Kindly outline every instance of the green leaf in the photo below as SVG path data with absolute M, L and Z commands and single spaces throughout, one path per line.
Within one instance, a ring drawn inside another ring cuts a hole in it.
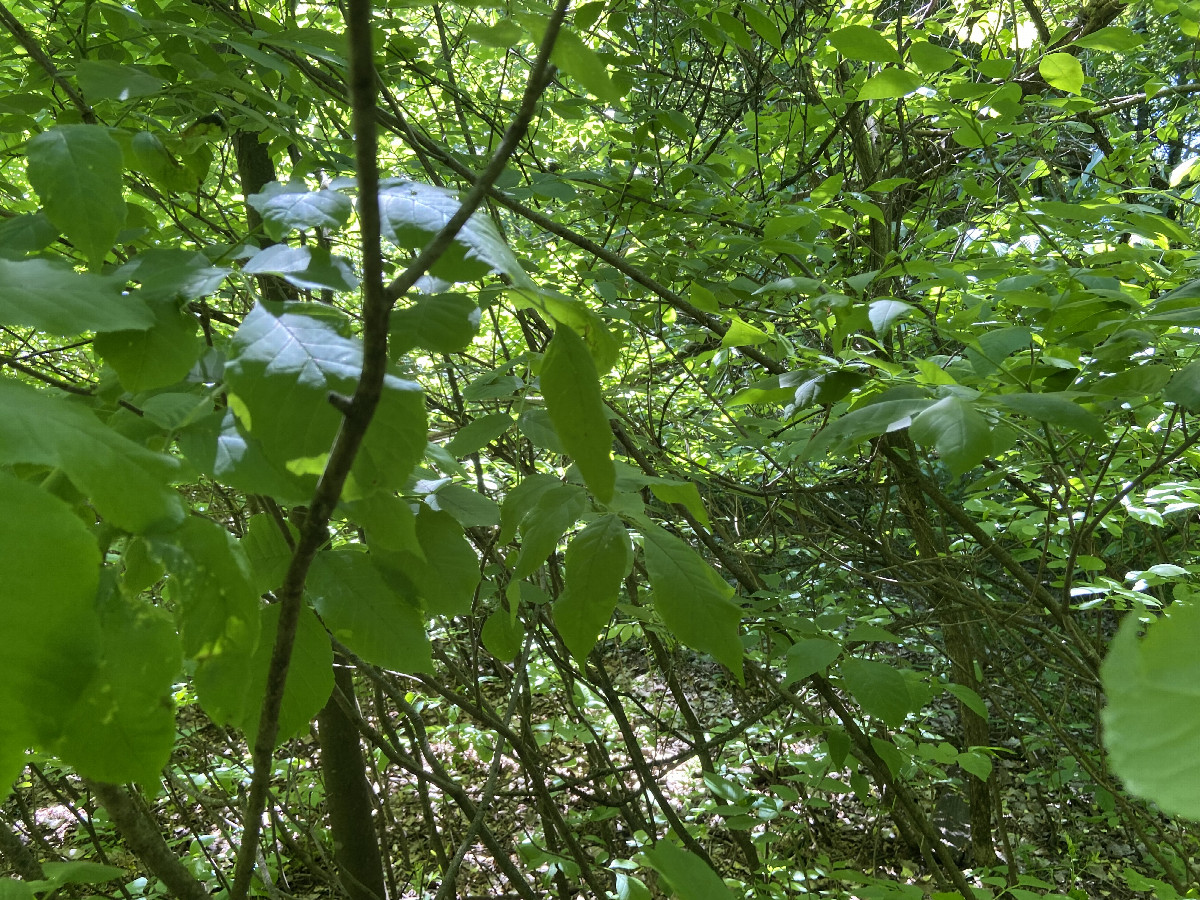
M 607 625 L 617 601 L 622 582 L 633 560 L 633 550 L 627 531 L 618 516 L 608 515 L 594 521 L 572 539 L 567 548 L 565 558 L 565 578 L 566 588 L 554 605 L 554 619 L 566 645 L 576 659 L 585 660 L 595 643 L 599 632 Z
M 646 860 L 670 886 L 678 900 L 733 900 L 734 894 L 705 862 L 690 852 L 666 840 L 660 840 L 652 849 L 645 851 Z
M 721 347 L 753 346 L 769 341 L 770 337 L 767 333 L 736 316 L 733 316 L 726 332 L 722 338 Z
M 415 520 L 415 531 L 421 552 L 420 556 L 408 549 L 382 555 L 375 561 L 390 577 L 399 576 L 404 583 L 411 584 L 424 602 L 428 615 L 454 616 L 467 613 L 471 608 L 480 579 L 479 559 L 470 543 L 465 539 L 462 526 L 447 512 L 434 510 L 423 504 Z
M 172 527 L 184 517 L 179 495 L 169 485 L 182 469 L 178 460 L 142 447 L 103 424 L 84 407 L 0 377 L 0 463 L 23 463 L 61 468 L 74 485 L 88 497 L 102 516 L 118 527 L 137 534 L 153 528 Z
M 785 663 L 785 686 L 803 680 L 816 673 L 824 670 L 841 655 L 841 646 L 834 641 L 822 638 L 799 639 L 787 652 Z
M 962 704 L 982 718 L 986 719 L 990 716 L 986 705 L 977 692 L 967 686 L 954 683 L 948 683 L 944 686 L 946 691 L 958 699 Z
M 872 301 L 869 305 L 868 316 L 873 329 L 878 336 L 886 335 L 898 319 L 911 311 L 913 307 L 910 304 L 891 298 Z
M 1138 614 L 1127 615 L 1111 645 L 1100 674 L 1108 702 L 1103 712 L 1104 740 L 1114 770 L 1132 793 L 1155 802 L 1165 813 L 1200 820 L 1200 756 L 1195 752 L 1200 743 L 1200 718 L 1194 714 L 1200 699 L 1200 658 L 1195 651 L 1200 641 L 1200 606 L 1192 602 L 1177 602 L 1156 622 L 1150 625 L 1143 640 L 1137 639 L 1141 625 Z
M 957 764 L 966 771 L 974 775 L 981 781 L 987 781 L 991 774 L 993 767 L 992 761 L 985 753 L 973 750 L 957 754 L 956 760 Z
M 33 888 L 27 883 L 11 878 L 0 878 L 0 900 L 35 900 L 35 894 Z M 4 781 L 0 791 L 9 791 L 9 781 Z
M 261 214 L 267 235 L 274 241 L 280 241 L 293 230 L 301 231 L 318 228 L 337 230 L 347 224 L 353 211 L 352 203 L 348 197 L 337 191 L 326 189 L 311 191 L 302 183 L 282 184 L 278 182 L 271 182 L 259 193 L 248 196 L 246 201 Z
M 675 481 L 667 479 L 648 479 L 649 486 L 654 496 L 660 501 L 682 505 L 698 522 L 707 527 L 710 523 L 709 516 L 701 498 L 698 487 L 692 482 Z
M 1067 53 L 1051 53 L 1043 56 L 1039 63 L 1039 72 L 1052 87 L 1073 94 L 1081 93 L 1085 78 L 1082 66 L 1075 57 Z
M 169 152 L 160 138 L 154 134 L 143 131 L 134 135 L 130 145 L 130 157 L 128 164 L 132 170 L 140 172 L 148 177 L 167 194 L 173 194 L 198 190 L 201 180 L 195 172 L 183 164 Z
M 992 450 L 991 426 L 985 417 L 978 412 L 971 403 L 956 396 L 948 396 L 921 412 L 913 421 L 910 432 L 914 440 L 925 446 L 934 446 L 944 463 L 954 475 L 961 475 L 982 461 Z
M 524 639 L 524 625 L 519 618 L 514 622 L 512 617 L 506 610 L 495 610 L 485 621 L 481 631 L 481 639 L 485 648 L 493 656 L 502 661 L 513 661 L 520 652 Z
M 393 357 L 418 347 L 442 354 L 456 353 L 467 348 L 478 330 L 481 312 L 473 301 L 464 294 L 447 294 L 419 295 L 411 306 L 393 311 L 389 326 L 390 348 Z
M 111 248 L 126 219 L 122 179 L 123 155 L 119 144 L 104 127 L 97 125 L 61 125 L 36 135 L 27 145 L 29 181 L 41 200 L 47 216 L 87 258 L 92 269 L 98 269 Z
M 70 719 L 64 723 L 64 734 L 57 753 L 83 776 L 116 783 L 137 782 L 155 788 L 159 783 L 163 767 L 168 763 L 175 742 L 175 708 L 171 696 L 172 685 L 179 679 L 182 658 L 180 640 L 173 622 L 166 613 L 149 605 L 130 603 L 114 592 L 103 608 L 100 636 L 101 650 L 98 669 Z
M 612 104 L 620 103 L 623 97 L 622 92 L 614 84 L 607 71 L 607 67 L 597 54 L 574 32 L 564 28 L 559 32 L 551 57 L 553 63 L 576 80 L 591 94 L 599 99 Z
M 1159 364 L 1142 364 L 1106 377 L 1087 385 L 1087 389 L 1093 393 L 1122 399 L 1145 396 L 1152 396 L 1158 394 L 1172 377 L 1172 371 L 1168 366 Z
M 275 604 L 261 608 L 256 618 L 262 637 L 252 655 L 226 653 L 203 660 L 196 670 L 195 683 L 198 697 L 205 710 L 216 722 L 239 727 L 251 742 L 256 738 L 271 657 L 276 637 L 281 606 Z M 327 701 L 333 690 L 333 651 L 327 634 L 311 610 L 304 606 L 300 613 L 279 719 L 279 728 L 275 746 L 301 734 Z
M 1174 374 L 1163 391 L 1163 399 L 1176 404 L 1194 412 L 1200 409 L 1200 359 L 1188 364 Z
M 19 214 L 0 223 L 0 248 L 4 253 L 15 257 L 38 252 L 51 245 L 58 236 L 58 231 L 50 222 L 43 212 Z
M 563 535 L 579 518 L 587 502 L 581 489 L 574 485 L 555 484 L 539 496 L 528 514 L 522 518 L 521 525 L 522 548 L 514 567 L 512 578 L 516 580 L 527 577 L 539 569 L 556 549 Z
M 447 189 L 412 181 L 397 181 L 384 185 L 379 194 L 382 235 L 400 248 L 421 250 L 456 213 L 461 205 L 454 192 Z M 491 220 L 483 212 L 475 212 L 458 233 L 452 246 L 429 270 L 430 275 L 452 282 L 474 281 L 494 272 L 507 275 L 517 287 L 533 288 L 532 282 Z
M 308 472 L 306 461 L 322 459 L 328 453 L 343 417 L 328 401 L 330 392 L 352 396 L 362 365 L 362 344 L 345 333 L 349 323 L 343 313 L 321 304 L 289 303 L 257 303 L 232 339 L 232 354 L 224 370 L 232 395 L 230 404 L 237 412 L 241 425 L 256 439 L 269 462 L 299 472 Z M 377 489 L 400 489 L 424 453 L 426 443 L 424 402 L 418 385 L 387 375 L 383 393 L 353 470 L 354 487 L 361 495 Z
M 1073 429 L 1100 441 L 1106 436 L 1103 424 L 1098 417 L 1072 400 L 1068 396 L 1057 393 L 1016 393 L 1002 395 L 996 398 L 1003 405 L 1022 415 L 1055 425 Z
M 362 658 L 379 667 L 405 673 L 433 672 L 429 645 L 420 608 L 412 601 L 397 593 L 374 566 L 368 554 L 351 550 L 325 551 L 314 560 L 307 584 L 314 607 L 335 637 Z
M 1082 48 L 1113 52 L 1124 52 L 1142 45 L 1146 35 L 1140 34 L 1125 26 L 1108 26 L 1091 32 L 1073 41 L 1074 45 Z
M 560 480 L 552 475 L 535 473 L 524 478 L 506 494 L 501 507 L 501 529 L 497 539 L 498 544 L 506 544 L 516 536 L 518 529 L 546 492 L 563 484 Z M 578 489 L 570 486 L 574 492 L 578 494 Z
M 551 340 L 542 362 L 540 384 L 550 417 L 561 442 L 578 467 L 587 485 L 602 504 L 612 500 L 615 472 L 611 455 L 612 435 L 595 365 L 584 341 L 571 328 L 560 325 Z
M 924 74 L 935 74 L 944 72 L 954 67 L 959 60 L 957 55 L 941 47 L 924 40 L 912 41 L 907 51 L 909 58 Z
M 688 544 L 647 520 L 643 525 L 645 561 L 656 610 L 669 631 L 685 644 L 710 655 L 731 670 L 738 680 L 742 680 L 743 647 L 739 632 L 742 609 L 730 600 L 735 591 Z
M 931 406 L 933 401 L 925 399 L 902 399 L 882 401 L 862 407 L 839 418 L 816 435 L 803 450 L 802 458 L 811 459 L 828 452 L 840 453 L 863 440 L 910 426 L 913 415 Z
M 511 429 L 514 424 L 514 420 L 511 414 L 502 412 L 489 414 L 475 419 L 460 428 L 446 446 L 447 451 L 457 458 L 465 457 L 482 449 Z
M 293 555 L 293 551 L 275 519 L 268 514 L 259 514 L 251 517 L 240 544 L 247 560 L 254 589 L 261 595 L 278 589 L 282 584 Z
M 98 100 L 116 100 L 123 101 L 159 94 L 165 83 L 140 66 L 108 60 L 96 60 L 84 59 L 76 63 L 76 77 L 85 96 L 91 102 Z
M 165 564 L 170 577 L 169 590 L 177 610 L 185 655 L 190 658 L 204 658 L 229 653 L 246 657 L 255 649 L 259 636 L 258 625 L 259 597 L 243 548 L 223 527 L 207 519 L 191 516 L 174 532 L 151 539 L 152 552 Z
M 838 666 L 845 687 L 866 713 L 880 719 L 893 728 L 902 725 L 908 713 L 912 711 L 912 703 L 907 684 L 902 674 L 891 666 L 880 662 L 850 657 L 842 660 Z
M 0 259 L 0 324 L 26 326 L 57 336 L 74 336 L 89 331 L 146 329 L 156 324 L 155 314 L 138 297 L 122 295 L 122 283 L 114 278 L 78 272 L 59 262 L 44 259 L 14 260 Z
M 291 284 L 302 290 L 317 290 L 326 289 L 342 292 L 352 291 L 358 286 L 359 280 L 348 259 L 332 256 L 329 250 L 320 246 L 306 247 L 291 247 L 281 244 L 275 244 L 255 253 L 243 266 L 243 272 L 250 274 L 278 274 Z
M 0 748 L 21 752 L 36 742 L 46 747 L 57 740 L 76 703 L 90 681 L 99 662 L 99 621 L 94 607 L 102 558 L 94 536 L 67 504 L 38 487 L 0 469 L 0 575 L 0 633 L 6 636 L 4 651 L 0 656 L 0 721 L 4 721 L 5 745 L 11 739 L 16 746 Z
M 500 508 L 494 500 L 463 484 L 452 483 L 444 486 L 424 499 L 432 509 L 446 511 L 465 527 L 493 527 L 500 524 Z
M 46 862 L 41 864 L 48 883 L 57 886 L 69 884 L 101 884 L 120 878 L 128 877 L 127 870 L 114 866 L 83 860 L 74 860 L 63 862 Z
M 869 78 L 860 89 L 856 99 L 860 101 L 895 99 L 903 98 L 918 89 L 924 83 L 922 78 L 914 73 L 898 68 L 888 68 Z
M 156 322 L 147 330 L 104 331 L 96 335 L 93 345 L 96 351 L 116 372 L 124 388 L 133 394 L 171 385 L 184 379 L 205 347 L 198 334 L 199 325 L 194 317 L 180 310 L 177 303 L 171 300 L 155 300 L 148 303 Z
M 900 56 L 893 44 L 879 32 L 869 27 L 861 25 L 850 25 L 829 33 L 828 41 L 846 58 L 867 62 L 888 63 L 901 63 Z

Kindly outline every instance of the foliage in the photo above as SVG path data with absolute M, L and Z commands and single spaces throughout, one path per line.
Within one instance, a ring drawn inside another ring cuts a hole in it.
M 583 3 L 492 2 L 324 6 L 179 0 L 1 7 L 4 151 L 0 181 L 0 700 L 0 845 L 13 876 L 0 890 L 22 898 L 126 877 L 126 895 L 317 894 L 785 897 L 817 890 L 867 896 L 1194 893 L 1199 796 L 1194 713 L 1197 566 L 1191 548 L 1200 383 L 1200 263 L 1195 242 L 1194 9 L 1175 0 L 962 10 L 941 4 Z M 78 813 L 94 860 L 40 860 L 23 847 L 53 804 Z

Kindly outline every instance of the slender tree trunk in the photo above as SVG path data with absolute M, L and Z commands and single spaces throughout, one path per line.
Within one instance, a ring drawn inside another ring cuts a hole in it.
M 352 900 L 381 900 L 386 897 L 385 878 L 375 826 L 369 785 L 357 727 L 339 703 L 338 694 L 355 704 L 353 678 L 344 658 L 339 655 L 335 659 L 335 692 L 317 717 L 321 767 L 324 779 L 326 802 L 334 845 L 334 857 L 348 897 Z

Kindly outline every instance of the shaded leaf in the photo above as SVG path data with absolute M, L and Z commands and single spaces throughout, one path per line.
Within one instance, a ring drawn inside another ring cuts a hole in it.
M 577 659 L 584 660 L 590 652 L 600 631 L 609 621 L 617 601 L 621 584 L 633 560 L 633 550 L 627 531 L 618 516 L 608 515 L 597 519 L 570 540 L 565 554 L 565 578 L 566 588 L 554 605 L 555 622 L 568 648 Z

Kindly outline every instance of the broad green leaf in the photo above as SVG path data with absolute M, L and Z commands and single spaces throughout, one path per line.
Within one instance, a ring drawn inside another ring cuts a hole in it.
M 207 415 L 183 429 L 178 436 L 178 445 L 188 462 L 202 473 L 236 489 L 270 496 L 284 506 L 305 504 L 310 500 L 317 481 L 316 475 L 302 476 L 288 471 L 285 464 L 268 459 L 260 444 L 240 427 L 232 409 L 226 408 Z
M 180 625 L 184 654 L 189 658 L 206 658 L 227 653 L 246 656 L 254 650 L 259 638 L 258 626 L 259 594 L 242 547 L 223 527 L 207 519 L 191 516 L 176 531 L 153 539 L 152 550 L 165 564 L 170 577 L 169 594 L 175 605 Z
M 924 83 L 919 75 L 899 68 L 887 68 L 867 80 L 859 91 L 857 97 L 858 101 L 897 99 L 904 97 L 916 90 Z
M 785 660 L 785 686 L 803 680 L 816 673 L 824 670 L 836 660 L 841 653 L 841 647 L 834 641 L 822 638 L 799 639 L 788 651 Z
M 768 16 L 752 3 L 741 2 L 738 9 L 745 18 L 748 25 L 769 45 L 777 50 L 782 49 L 782 37 L 779 26 Z
M 1169 366 L 1157 364 L 1142 364 L 1100 379 L 1086 386 L 1087 390 L 1100 395 L 1124 399 L 1158 394 L 1173 376 Z
M 384 185 L 379 194 L 382 235 L 400 248 L 421 250 L 456 213 L 461 205 L 454 192 L 447 189 L 412 181 L 397 181 Z M 517 287 L 533 288 L 533 283 L 491 220 L 482 212 L 475 212 L 458 233 L 452 246 L 429 270 L 431 275 L 452 282 L 474 281 L 494 272 L 507 275 Z
M 0 259 L 0 323 L 15 326 L 27 326 L 55 336 L 75 336 L 89 331 L 147 329 L 156 323 L 153 311 L 135 295 L 122 295 L 122 282 L 112 277 L 77 272 L 62 263 L 44 259 L 12 260 Z
M 498 544 L 506 544 L 516 536 L 518 529 L 546 492 L 563 484 L 560 480 L 551 475 L 535 473 L 524 478 L 506 494 L 501 507 L 501 529 L 497 539 Z M 578 489 L 572 488 L 577 494 Z
M 1200 607 L 1191 601 L 1174 603 L 1165 616 L 1149 626 L 1145 638 L 1137 638 L 1141 625 L 1138 614 L 1128 614 L 1111 644 L 1100 674 L 1108 702 L 1103 712 L 1104 740 L 1114 770 L 1132 793 L 1155 802 L 1165 813 L 1200 820 L 1200 735 L 1200 718 L 1194 714 L 1200 699 L 1200 656 L 1195 651 L 1200 642 Z
M 424 499 L 432 509 L 446 511 L 465 527 L 494 527 L 500 524 L 500 509 L 495 501 L 464 484 L 452 483 L 444 486 Z
M 810 201 L 815 204 L 825 204 L 837 197 L 844 183 L 845 175 L 841 172 L 837 172 L 822 181 L 810 194 Z
M 254 589 L 261 595 L 278 589 L 282 584 L 293 555 L 293 551 L 279 524 L 271 515 L 259 514 L 251 517 L 240 543 L 249 566 L 249 572 Z M 290 526 L 285 523 L 283 527 L 294 533 Z
M 1193 361 L 1178 371 L 1173 375 L 1163 391 L 1163 398 L 1168 401 L 1179 405 L 1193 412 L 1200 409 L 1200 361 Z
M 902 301 L 890 298 L 872 301 L 869 305 L 868 317 L 874 330 L 877 335 L 886 335 L 897 320 L 911 311 L 913 307 L 909 304 Z
M 348 259 L 332 256 L 329 250 L 320 246 L 306 247 L 291 247 L 281 244 L 275 244 L 255 253 L 243 266 L 243 272 L 250 274 L 278 274 L 291 284 L 303 290 L 317 290 L 326 289 L 343 292 L 353 291 L 360 283 Z
M 43 212 L 19 214 L 0 223 L 0 249 L 4 254 L 16 257 L 41 251 L 53 243 L 58 236 L 58 231 L 50 222 Z
M 957 55 L 939 46 L 924 40 L 912 41 L 907 51 L 909 58 L 916 67 L 926 74 L 935 74 L 947 71 L 955 66 L 959 59 Z
M 1070 428 L 1096 439 L 1103 439 L 1105 435 L 1103 424 L 1100 419 L 1088 410 L 1064 396 L 1054 393 L 1017 393 L 1002 395 L 996 398 L 1002 404 L 1020 414 L 1059 426 Z
M 417 605 L 394 591 L 374 565 L 368 554 L 351 550 L 325 551 L 314 560 L 307 583 L 308 592 L 315 608 L 333 635 L 358 655 L 376 666 L 405 673 L 433 672 L 432 662 L 422 614 Z
M 202 660 L 196 671 L 195 682 L 198 697 L 205 710 L 215 721 L 240 728 L 252 743 L 256 737 L 272 651 L 276 638 L 281 606 L 275 604 L 261 608 L 256 617 L 262 638 L 255 651 L 249 655 L 227 653 Z M 279 728 L 276 745 L 304 733 L 308 725 L 325 704 L 333 690 L 333 651 L 327 634 L 311 610 L 305 607 L 301 609 L 278 722 Z
M 674 503 L 684 506 L 693 517 L 703 525 L 707 527 L 710 523 L 709 516 L 701 498 L 698 487 L 692 482 L 673 481 L 666 479 L 653 479 L 648 482 L 652 493 L 658 499 L 667 503 Z
M 633 550 L 626 528 L 617 516 L 607 515 L 594 521 L 570 540 L 565 555 L 565 578 L 566 588 L 554 605 L 554 619 L 563 640 L 576 659 L 583 660 L 588 656 L 600 632 L 608 622 L 616 604 L 622 582 L 632 562 Z
M 442 354 L 456 353 L 467 348 L 478 330 L 481 312 L 474 302 L 466 295 L 449 293 L 417 296 L 412 306 L 392 311 L 389 330 L 391 352 L 394 357 L 418 347 Z
M 419 561 L 425 561 L 416 532 L 416 517 L 409 500 L 381 492 L 350 502 L 343 501 L 340 508 L 358 525 L 365 529 L 367 542 L 373 551 L 388 552 L 403 550 L 413 553 Z
M 127 870 L 114 866 L 83 860 L 72 860 L 63 862 L 49 861 L 42 864 L 47 882 L 56 886 L 70 884 L 100 884 L 128 876 Z
M 837 665 L 845 687 L 866 713 L 882 720 L 891 727 L 899 727 L 912 709 L 911 697 L 903 675 L 893 667 L 881 662 L 850 657 L 843 660 Z
M 102 125 L 61 125 L 36 135 L 27 145 L 29 181 L 41 200 L 47 216 L 85 256 L 93 270 L 99 268 L 125 222 L 126 214 L 122 180 L 123 156 L 120 145 Z
M 551 57 L 553 63 L 580 83 L 590 94 L 608 103 L 617 104 L 623 99 L 622 92 L 617 88 L 608 74 L 606 65 L 594 51 L 584 43 L 580 36 L 573 31 L 564 28 L 559 32 Z
M 46 748 L 57 740 L 75 705 L 95 673 L 100 654 L 99 620 L 94 608 L 102 559 L 94 535 L 64 501 L 0 468 L 0 587 L 0 633 L 6 637 L 0 660 L 0 720 L 16 746 L 6 748 L 9 738 L 2 739 L 0 750 L 22 751 L 37 742 Z
M 966 752 L 958 754 L 955 760 L 959 766 L 982 781 L 987 781 L 991 774 L 993 767 L 992 760 L 985 753 L 975 750 L 971 750 Z
M 894 45 L 881 33 L 867 26 L 859 25 L 850 25 L 837 30 L 828 35 L 829 42 L 846 58 L 868 62 L 887 63 L 900 63 L 901 59 Z
M 471 608 L 480 579 L 479 559 L 471 544 L 465 539 L 462 526 L 447 512 L 434 510 L 423 504 L 414 523 L 421 554 L 406 550 L 378 554 L 377 564 L 389 578 L 401 578 L 397 584 L 410 586 L 421 598 L 429 615 L 455 616 L 467 613 Z
M 493 656 L 502 661 L 513 661 L 520 652 L 524 639 L 523 622 L 518 618 L 515 622 L 507 610 L 496 610 L 490 614 L 485 621 L 481 630 L 481 639 L 485 648 Z
M 666 840 L 660 840 L 653 848 L 644 852 L 649 863 L 670 886 L 675 896 L 682 900 L 733 900 L 735 895 L 705 862 L 690 852 Z
M 1142 45 L 1145 40 L 1145 34 L 1140 34 L 1125 26 L 1108 26 L 1091 32 L 1073 41 L 1074 46 L 1090 49 L 1113 52 L 1124 52 Z
M 981 462 L 992 450 L 991 423 L 970 403 L 957 396 L 948 396 L 923 411 L 913 420 L 910 432 L 914 440 L 923 445 L 934 447 L 945 465 L 956 475 L 960 475 Z
M 556 454 L 566 454 L 564 449 L 547 411 L 543 408 L 531 407 L 522 412 L 517 423 L 519 431 L 536 447 L 547 450 Z
M 1075 57 L 1067 53 L 1051 53 L 1043 56 L 1039 63 L 1039 72 L 1052 87 L 1073 94 L 1081 93 L 1085 78 L 1082 66 Z
M 578 467 L 587 485 L 602 504 L 612 500 L 615 475 L 611 454 L 613 438 L 601 392 L 596 368 L 585 343 L 571 328 L 561 325 L 556 330 L 543 359 L 540 374 L 541 389 L 551 419 L 561 442 Z
M 948 683 L 944 685 L 946 691 L 954 696 L 964 705 L 982 718 L 986 719 L 990 716 L 986 705 L 978 693 L 966 686 L 954 683 Z
M 539 496 L 536 503 L 523 519 L 520 526 L 522 542 L 521 551 L 515 564 L 512 577 L 517 580 L 527 577 L 539 569 L 556 549 L 559 542 L 567 530 L 572 527 L 582 514 L 586 503 L 586 498 L 577 486 L 557 484 Z
M 61 468 L 74 485 L 92 502 L 102 516 L 118 527 L 137 534 L 152 528 L 171 527 L 184 516 L 180 497 L 168 484 L 182 469 L 177 459 L 151 451 L 115 433 L 84 407 L 0 377 L 0 463 L 23 463 Z
M 746 322 L 735 315 L 731 320 L 728 328 L 721 342 L 722 347 L 754 346 L 770 340 L 770 336 L 760 329 Z
M 155 318 L 154 325 L 145 330 L 104 331 L 97 334 L 94 343 L 95 350 L 116 372 L 124 388 L 133 394 L 168 386 L 182 380 L 188 373 L 204 348 L 198 333 L 199 325 L 194 317 L 180 310 L 177 303 L 171 300 L 152 300 L 148 304 Z
M 279 241 L 293 230 L 302 231 L 317 228 L 338 230 L 350 220 L 353 209 L 350 199 L 338 191 L 326 189 L 311 192 L 303 183 L 283 184 L 272 181 L 259 193 L 248 196 L 246 201 L 262 216 L 265 231 L 272 240 Z
M 242 427 L 258 442 L 269 462 L 302 474 L 309 471 L 306 461 L 322 460 L 329 450 L 343 417 L 328 401 L 330 391 L 351 396 L 362 368 L 362 344 L 345 333 L 349 323 L 342 313 L 324 305 L 293 303 L 259 303 L 244 320 L 232 341 L 232 354 L 224 370 L 233 396 L 230 401 Z M 380 401 L 352 474 L 360 496 L 380 488 L 402 489 L 415 463 L 425 454 L 425 408 L 418 385 L 388 374 Z
M 64 724 L 64 734 L 57 753 L 83 776 L 116 783 L 137 782 L 153 788 L 159 784 L 162 768 L 168 763 L 175 742 L 175 708 L 171 696 L 172 685 L 179 679 L 182 660 L 180 640 L 173 622 L 165 612 L 147 604 L 132 604 L 115 592 L 107 600 L 102 611 L 99 666 L 72 716 Z
M 475 419 L 462 426 L 446 446 L 447 451 L 458 458 L 465 457 L 482 449 L 511 429 L 514 424 L 514 419 L 510 414 L 501 412 L 489 414 Z
M 155 95 L 162 90 L 164 82 L 142 67 L 108 60 L 85 59 L 77 62 L 75 73 L 85 97 L 92 102 L 99 100 L 116 100 L 123 101 Z
M 656 610 L 669 631 L 685 644 L 710 655 L 731 670 L 738 680 L 742 680 L 743 646 L 738 632 L 742 611 L 731 599 L 735 591 L 688 544 L 649 521 L 642 524 L 645 560 Z
M 36 895 L 32 887 L 26 883 L 13 878 L 0 878 L 0 900 L 35 900 Z M 5 781 L 0 789 L 5 792 L 3 796 L 7 796 L 9 788 L 9 782 Z
M 151 248 L 140 252 L 113 272 L 112 279 L 120 285 L 126 282 L 135 282 L 140 286 L 135 295 L 148 302 L 156 300 L 194 300 L 215 293 L 232 269 L 214 266 L 203 253 L 181 249 Z M 105 330 L 118 330 L 111 326 Z
M 175 157 L 157 135 L 143 131 L 133 135 L 130 147 L 129 168 L 145 175 L 167 194 L 173 194 L 197 190 L 201 182 L 198 174 Z
M 863 407 L 840 417 L 816 435 L 803 451 L 803 458 L 809 459 L 816 458 L 827 452 L 841 453 L 863 440 L 907 427 L 911 424 L 912 416 L 932 405 L 934 401 L 923 399 L 883 401 Z

